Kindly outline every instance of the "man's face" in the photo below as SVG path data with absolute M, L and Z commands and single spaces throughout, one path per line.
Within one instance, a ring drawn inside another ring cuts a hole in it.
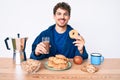
M 70 18 L 70 16 L 67 10 L 66 10 L 59 8 L 58 8 L 54 16 L 55 22 L 56 20 L 56 25 L 60 27 L 65 27 L 67 24 Z

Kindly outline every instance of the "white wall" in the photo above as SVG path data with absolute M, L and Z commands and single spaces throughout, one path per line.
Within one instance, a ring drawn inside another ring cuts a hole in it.
M 64 1 L 68 2 L 71 6 L 72 10 L 71 16 L 71 20 L 69 22 L 70 26 L 71 25 L 80 32 L 81 35 L 84 36 L 84 37 L 86 41 L 86 47 L 89 54 L 93 52 L 98 52 L 102 53 L 105 57 L 110 58 L 120 58 L 120 47 L 119 49 L 120 43 L 120 35 L 119 37 L 120 31 L 120 0 L 0 0 L 0 57 L 12 57 L 12 51 L 8 51 L 6 48 L 4 41 L 5 38 L 8 37 L 17 37 L 17 33 L 21 33 L 21 37 L 29 37 L 26 47 L 27 57 L 29 57 L 31 51 L 31 47 L 32 43 L 37 35 L 43 30 L 47 28 L 51 25 L 54 24 L 53 13 L 52 13 L 54 5 L 60 1 Z M 11 44 L 11 41 L 9 41 L 9 44 Z

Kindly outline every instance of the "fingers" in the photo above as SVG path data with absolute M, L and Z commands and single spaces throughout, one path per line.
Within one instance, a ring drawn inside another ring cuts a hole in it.
M 79 41 L 75 41 L 72 43 L 76 45 L 74 46 L 82 47 L 80 46 L 84 46 L 84 42 Z
M 77 40 L 72 43 L 76 45 L 75 46 L 79 47 L 78 48 L 78 50 L 82 50 L 85 43 L 84 38 L 81 36 L 76 36 L 75 40 L 76 39 Z
M 84 44 L 85 43 L 80 41 L 76 41 L 72 43 L 75 44 L 75 47 L 76 45 L 79 51 L 83 50 Z
M 76 39 L 77 40 L 72 43 L 74 44 L 85 44 L 85 41 L 83 37 L 81 36 L 76 36 L 75 40 Z
M 42 54 L 46 54 L 47 52 L 46 47 L 45 49 L 46 45 L 42 42 L 38 44 L 35 50 L 35 54 L 38 55 Z
M 84 38 L 80 35 L 76 36 L 75 39 L 79 41 L 83 41 L 85 44 L 85 42 Z

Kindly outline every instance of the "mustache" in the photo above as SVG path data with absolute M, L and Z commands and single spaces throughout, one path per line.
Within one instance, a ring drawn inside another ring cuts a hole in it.
M 65 18 L 61 18 L 58 20 L 67 20 Z

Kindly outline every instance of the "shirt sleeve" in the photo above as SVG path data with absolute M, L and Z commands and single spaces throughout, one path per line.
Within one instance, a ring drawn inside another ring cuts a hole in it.
M 30 56 L 31 59 L 40 60 L 45 58 L 45 55 L 39 54 L 41 55 L 36 56 L 35 53 L 36 52 L 32 52 Z
M 80 56 L 84 59 L 87 59 L 88 58 L 88 54 L 85 48 L 85 45 L 83 48 L 83 53 L 81 54 L 78 49 L 76 50 L 75 55 L 76 56 Z
M 40 60 L 46 57 L 44 56 L 46 55 L 42 55 L 42 54 L 37 56 L 35 53 L 35 51 L 37 44 L 39 44 L 42 40 L 42 36 L 45 36 L 44 32 L 43 32 L 37 36 L 32 45 L 32 51 L 30 57 L 31 59 Z

